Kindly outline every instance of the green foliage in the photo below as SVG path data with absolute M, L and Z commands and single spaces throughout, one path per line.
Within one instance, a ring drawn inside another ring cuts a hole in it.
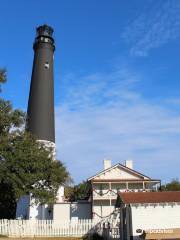
M 88 200 L 90 196 L 91 190 L 91 185 L 87 182 L 83 181 L 83 182 L 79 184 L 74 186 L 75 187 L 66 187 L 65 190 L 65 197 L 71 201 L 84 200 Z
M 13 110 L 12 105 L 10 102 L 11 101 L 5 101 L 4 99 L 0 98 L 0 135 L 2 138 L 2 135 L 9 135 L 10 133 L 10 129 L 12 132 L 13 128 L 15 131 L 15 128 L 23 127 L 23 126 L 25 122 L 25 113 L 18 109 Z
M 75 201 L 74 191 L 74 187 L 72 186 L 65 186 L 64 193 L 66 199 L 71 202 L 74 201 Z
M 90 187 L 91 187 L 89 183 L 84 181 L 83 182 L 79 184 L 74 186 L 74 190 L 75 200 L 87 200 L 89 198 L 90 194 L 90 189 L 91 191 Z
M 0 166 L 0 181 L 9 184 L 14 190 L 17 201 L 22 195 L 30 193 L 42 202 L 53 202 L 58 188 L 60 184 L 64 182 L 68 178 L 68 174 L 62 163 L 58 161 L 52 161 L 51 154 L 50 150 L 44 148 L 43 144 L 37 142 L 30 134 L 25 132 L 23 133 L 16 132 L 5 138 L 3 138 L 3 144 L 0 139 L 0 153 L 1 157 Z
M 16 211 L 16 202 L 15 198 L 14 189 L 13 190 L 9 183 L 6 183 L 2 181 L 0 183 L 0 218 L 3 219 L 10 219 L 14 218 Z
M 180 181 L 176 178 L 177 179 L 172 179 L 172 181 L 165 185 L 162 185 L 161 188 L 162 191 L 180 191 Z
M 1 91 L 1 84 L 6 82 L 7 80 L 7 78 L 6 69 L 4 69 L 0 68 L 0 93 Z
M 31 193 L 36 199 L 42 203 L 50 203 L 54 202 L 59 185 L 69 180 L 69 174 L 61 161 L 53 161 L 51 149 L 47 149 L 43 144 L 39 142 L 29 133 L 24 130 L 25 122 L 25 113 L 18 109 L 13 109 L 12 105 L 10 102 L 0 98 L 0 218 L 10 218 L 14 212 L 15 206 L 18 199 L 25 194 Z M 6 74 L 0 70 L 0 83 L 5 81 Z M 4 215 L 5 210 L 10 209 L 10 213 L 5 216 Z

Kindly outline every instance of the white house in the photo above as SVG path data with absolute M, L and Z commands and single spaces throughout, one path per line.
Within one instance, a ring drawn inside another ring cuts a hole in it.
M 16 218 L 19 219 L 36 219 L 40 220 L 51 219 L 53 218 L 53 207 L 52 205 L 44 204 L 39 204 L 35 203 L 35 199 L 30 194 L 28 195 L 22 196 L 19 200 L 17 204 L 16 213 Z
M 126 234 L 125 238 L 130 239 L 134 238 L 134 239 L 138 238 L 139 234 L 144 231 L 148 236 L 149 239 L 159 239 L 163 238 L 162 236 L 166 235 L 166 238 L 171 239 L 173 235 L 175 239 L 175 234 L 178 228 L 180 230 L 180 192 L 172 192 L 119 192 L 119 203 L 121 219 L 121 236 Z M 161 237 L 158 237 L 158 234 L 161 234 Z
M 113 212 L 115 205 L 117 197 L 118 192 L 135 192 L 152 191 L 156 191 L 159 189 L 161 182 L 159 179 L 153 179 L 143 174 L 138 172 L 133 169 L 133 161 L 129 160 L 125 161 L 125 166 L 119 163 L 111 167 L 111 160 L 104 160 L 104 170 L 101 171 L 88 179 L 92 187 L 91 201 L 92 205 L 92 218 L 104 218 L 109 216 Z
M 143 174 L 138 172 L 133 169 L 133 164 L 132 160 L 125 161 L 125 166 L 119 163 L 111 167 L 111 160 L 104 160 L 104 169 L 95 175 L 89 178 L 88 180 L 91 185 L 92 192 L 89 201 L 80 201 L 72 203 L 67 201 L 64 196 L 64 186 L 60 186 L 57 194 L 57 198 L 56 203 L 51 206 L 47 205 L 35 204 L 34 199 L 29 196 L 25 196 L 18 202 L 16 214 L 16 218 L 35 219 L 50 219 L 59 220 L 84 219 L 88 219 L 92 218 L 97 220 L 108 217 L 114 210 L 118 192 L 133 191 L 133 192 L 158 190 L 160 184 L 160 180 L 153 179 Z
M 70 220 L 87 219 L 91 219 L 91 202 L 87 201 L 69 202 L 65 201 L 64 192 L 64 186 L 60 186 L 57 193 L 56 203 L 52 205 L 44 204 L 39 204 L 35 203 L 35 199 L 31 195 L 26 195 L 20 198 L 17 205 L 16 214 L 16 218 L 24 219 L 28 219 L 49 220 L 56 220 L 64 222 L 62 221 Z

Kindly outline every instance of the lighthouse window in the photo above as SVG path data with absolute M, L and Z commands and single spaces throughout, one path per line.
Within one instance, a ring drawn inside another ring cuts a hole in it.
M 44 65 L 45 69 L 49 69 L 49 63 L 47 61 Z

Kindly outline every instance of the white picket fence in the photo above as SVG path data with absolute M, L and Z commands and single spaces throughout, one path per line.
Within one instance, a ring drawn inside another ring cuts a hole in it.
M 93 220 L 88 220 L 84 219 L 86 220 L 70 221 L 62 222 L 58 221 L 48 220 L 0 220 L 0 233 L 1 235 L 5 235 L 9 237 L 52 237 L 65 236 L 69 236 L 80 237 L 85 235 L 88 233 L 92 233 L 96 230 L 97 222 Z

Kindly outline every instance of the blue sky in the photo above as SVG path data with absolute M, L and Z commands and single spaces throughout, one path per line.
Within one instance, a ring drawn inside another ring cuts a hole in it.
M 53 0 L 23 1 L 1 0 L 0 27 L 1 31 L 0 52 L 0 66 L 8 69 L 8 83 L 3 86 L 2 97 L 11 100 L 16 108 L 26 110 L 30 83 L 33 55 L 32 45 L 34 39 L 36 26 L 46 23 L 52 26 L 55 31 L 54 35 L 56 43 L 55 62 L 55 97 L 56 119 L 56 141 L 58 158 L 65 163 L 76 183 L 93 175 L 103 167 L 103 158 L 112 159 L 113 164 L 119 162 L 123 163 L 127 159 L 133 159 L 135 169 L 155 178 L 160 178 L 165 182 L 179 176 L 180 160 L 180 71 L 179 63 L 180 55 L 180 1 L 176 0 L 138 0 L 134 1 L 116 0 Z

